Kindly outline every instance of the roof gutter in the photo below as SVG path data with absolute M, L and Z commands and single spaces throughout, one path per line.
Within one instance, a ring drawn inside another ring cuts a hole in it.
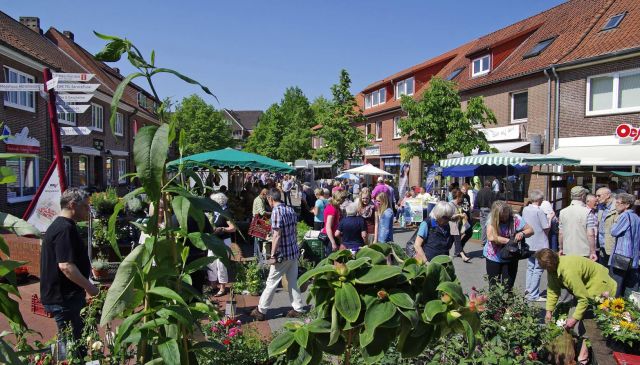
M 613 52 L 584 59 L 577 60 L 561 64 L 551 65 L 558 71 L 564 71 L 581 68 L 587 67 L 604 63 L 627 59 L 640 56 L 640 47 L 636 47 L 627 49 Z
M 559 117 L 560 95 L 560 78 L 556 71 L 556 67 L 551 67 L 551 71 L 555 78 L 555 114 L 554 118 L 555 120 L 554 143 L 554 150 L 558 148 L 559 140 L 559 132 L 560 124 Z

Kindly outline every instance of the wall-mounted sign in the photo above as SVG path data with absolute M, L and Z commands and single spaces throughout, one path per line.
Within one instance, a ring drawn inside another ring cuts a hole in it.
M 11 130 L 6 124 L 3 128 L 2 135 L 5 136 L 4 142 L 6 145 L 6 152 L 15 153 L 24 153 L 35 154 L 39 153 L 40 149 L 40 142 L 35 138 L 28 136 L 29 132 L 29 127 L 23 127 L 22 130 L 14 135 L 11 135 Z
M 635 127 L 629 124 L 624 123 L 617 126 L 616 131 L 616 137 L 620 139 L 629 141 L 637 142 L 640 137 L 640 127 Z
M 364 156 L 379 156 L 380 154 L 380 146 L 378 145 L 373 145 L 375 146 L 370 146 L 365 148 Z
M 480 129 L 480 131 L 484 133 L 486 138 L 490 142 L 495 141 L 512 140 L 520 138 L 520 125 L 510 125 L 510 126 L 491 128 Z
M 104 147 L 104 141 L 101 139 L 94 139 L 93 142 L 93 147 L 98 150 L 101 151 L 103 151 Z
M 44 85 L 39 83 L 0 83 L 0 91 L 39 91 L 44 89 Z
M 91 134 L 92 131 L 93 130 L 87 127 L 61 127 L 60 130 L 60 135 L 62 136 L 79 135 L 87 135 Z

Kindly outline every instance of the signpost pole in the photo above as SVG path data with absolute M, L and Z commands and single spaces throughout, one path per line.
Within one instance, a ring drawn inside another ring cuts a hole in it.
M 66 183 L 64 166 L 60 138 L 60 134 L 57 116 L 55 91 L 53 89 L 47 90 L 46 88 L 46 84 L 51 78 L 51 72 L 49 68 L 44 68 L 43 73 L 45 86 L 45 90 L 49 95 L 49 99 L 47 104 L 50 120 L 51 131 L 52 135 L 53 149 L 56 163 L 57 163 L 61 189 L 61 193 L 66 190 Z

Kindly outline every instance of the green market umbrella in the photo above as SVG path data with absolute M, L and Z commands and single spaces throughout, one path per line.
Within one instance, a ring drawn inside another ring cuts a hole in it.
M 233 170 L 262 171 L 290 173 L 296 170 L 294 168 L 283 162 L 276 160 L 257 154 L 241 151 L 231 148 L 227 148 L 219 150 L 206 152 L 184 157 L 180 159 L 169 162 L 166 166 L 171 170 L 176 170 L 181 162 L 187 167 L 209 166 L 220 170 Z
M 502 153 L 481 154 L 448 159 L 440 160 L 440 167 L 462 166 L 473 165 L 528 165 L 578 165 L 581 161 L 572 159 L 539 154 L 506 152 Z

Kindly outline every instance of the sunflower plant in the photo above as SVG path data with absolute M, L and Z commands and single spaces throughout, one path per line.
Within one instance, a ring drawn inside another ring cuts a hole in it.
M 597 299 L 593 306 L 594 308 L 595 319 L 604 336 L 613 340 L 619 342 L 632 348 L 636 348 L 640 347 L 640 309 L 633 303 L 623 298 L 616 298 L 604 296 Z

